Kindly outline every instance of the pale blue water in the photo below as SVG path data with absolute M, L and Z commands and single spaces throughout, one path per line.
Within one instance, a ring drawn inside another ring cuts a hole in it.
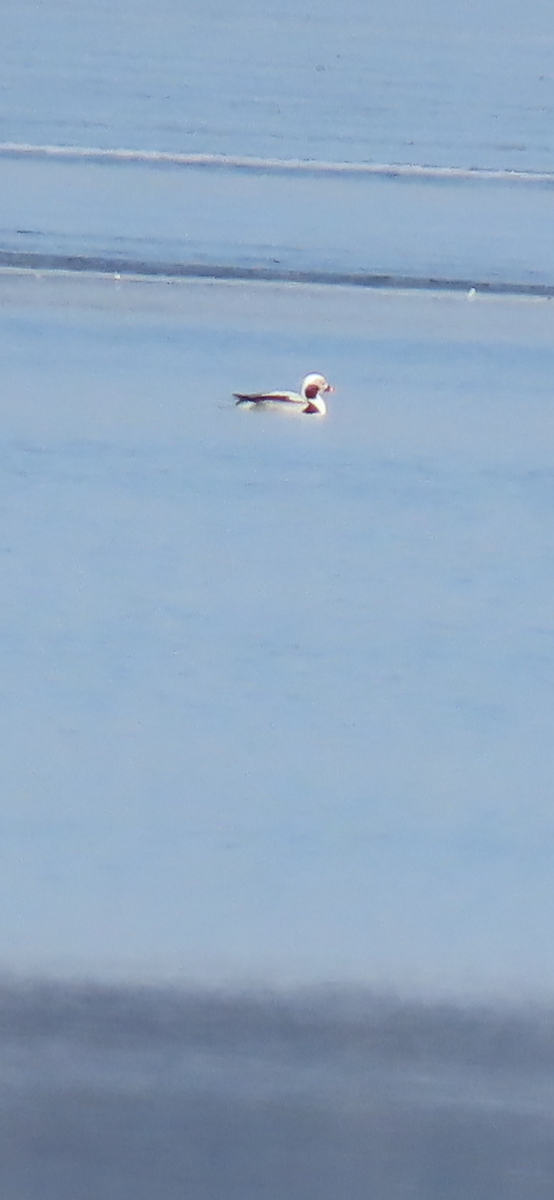
M 553 10 L 548 0 L 536 0 L 524 7 L 515 0 L 484 0 L 470 7 L 464 0 L 424 0 L 415 7 L 406 0 L 348 0 L 339 7 L 327 0 L 319 4 L 241 0 L 197 6 L 174 0 L 112 4 L 106 0 L 36 3 L 32 0 L 5 0 L 2 13 L 4 101 L 0 140 L 9 141 L 314 158 L 546 169 L 553 169 Z
M 51 255 L 64 268 L 72 255 L 95 261 L 107 256 L 112 272 L 128 261 L 132 271 L 174 269 L 181 265 L 219 268 L 365 275 L 465 281 L 467 289 L 473 284 L 554 286 L 553 187 L 534 183 L 304 176 L 184 169 L 142 164 L 135 165 L 0 159 L 0 174 L 5 190 L 0 219 L 0 264 L 11 262 L 10 255 L 29 255 L 28 264 L 42 269 Z
M 322 1198 L 398 1200 L 546 1200 L 552 1193 L 553 624 L 553 311 L 549 301 L 431 291 L 428 284 L 554 288 L 551 187 L 530 177 L 552 170 L 552 5 L 483 3 L 259 4 L 31 3 L 6 1 L 1 12 L 0 141 L 32 148 L 0 152 L 0 265 L 26 261 L 29 272 L 1 270 L 0 773 L 0 1192 L 11 1200 Z M 343 163 L 396 163 L 519 171 L 518 179 L 400 178 L 93 161 L 93 147 Z M 232 391 L 294 385 L 311 369 L 323 370 L 336 386 L 326 421 L 288 421 L 235 410 Z M 417 282 L 420 292 L 163 279 L 163 270 L 194 269 L 380 275 Z M 51 143 L 86 151 L 59 162 L 32 149 Z M 47 271 L 65 263 L 83 274 Z
M 14 279 L 2 281 L 4 404 L 4 778 L 3 951 L 6 962 L 224 978 L 343 979 L 470 991 L 542 993 L 551 989 L 552 740 L 549 703 L 553 664 L 551 526 L 552 310 L 549 303 L 255 285 Z M 234 409 L 232 389 L 293 382 L 316 366 L 338 385 L 326 422 L 280 420 Z
M 0 117 L 0 143 L 253 156 L 260 158 L 408 164 L 540 172 L 554 171 L 552 55 L 554 20 L 551 4 L 537 0 L 530 6 L 486 0 L 471 8 L 462 0 L 412 5 L 403 0 L 335 5 L 233 3 L 198 7 L 167 0 L 155 8 L 141 0 L 130 5 L 8 2 L 3 7 L 3 108 Z M 190 264 L 434 278 L 478 282 L 554 286 L 551 185 L 465 182 L 283 177 L 123 165 L 7 159 L 0 154 L 0 265 L 16 254 L 128 259 L 137 264 Z

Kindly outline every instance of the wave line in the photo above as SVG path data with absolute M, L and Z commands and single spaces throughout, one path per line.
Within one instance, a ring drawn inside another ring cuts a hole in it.
M 6 142 L 0 144 L 0 158 L 72 161 L 173 167 L 235 170 L 256 173 L 306 174 L 418 179 L 445 181 L 476 181 L 489 182 L 554 184 L 554 172 L 539 172 L 494 168 L 471 168 L 409 164 L 396 164 L 360 162 L 336 162 L 321 160 L 268 158 L 233 155 L 175 153 L 162 151 L 45 145 Z
M 237 265 L 146 261 L 105 256 L 89 256 L 46 254 L 12 251 L 0 251 L 0 271 L 29 272 L 37 274 L 56 272 L 102 275 L 118 278 L 141 277 L 175 279 L 209 279 L 223 281 L 263 282 L 369 288 L 375 289 L 464 292 L 470 295 L 499 295 L 545 298 L 554 297 L 554 283 L 535 284 L 518 281 L 493 281 L 472 279 L 375 273 L 284 269 L 263 267 L 244 267 Z

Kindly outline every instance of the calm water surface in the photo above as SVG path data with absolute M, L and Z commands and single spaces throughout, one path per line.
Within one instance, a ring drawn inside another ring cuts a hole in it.
M 234 1 L 231 7 L 215 2 L 201 9 L 177 0 L 108 4 L 103 0 L 67 3 L 5 0 L 2 17 L 3 73 L 1 79 L 0 143 L 156 151 L 353 163 L 393 163 L 535 172 L 554 170 L 552 48 L 554 41 L 554 9 L 544 0 L 526 6 L 487 0 L 471 7 L 463 0 L 424 0 L 416 8 L 406 0 L 310 4 Z M 13 160 L 0 153 L 0 264 L 8 265 L 13 254 L 128 258 L 136 264 L 188 264 L 365 273 L 553 286 L 552 188 L 538 184 L 281 177 L 104 164 Z
M 552 988 L 551 937 L 553 584 L 551 428 L 552 310 L 548 302 L 503 301 L 267 286 L 18 279 L 3 279 L 3 732 L 2 955 L 11 965 L 178 972 L 200 978 L 351 979 L 468 991 L 544 993 Z M 234 409 L 231 390 L 295 383 L 306 368 L 323 369 L 338 386 L 327 421 L 289 420 Z
M 548 1200 L 552 1196 L 553 784 L 553 309 L 548 302 L 348 289 L 115 278 L 117 264 L 379 273 L 427 280 L 553 287 L 551 185 L 528 181 L 424 180 L 179 169 L 9 153 L 0 149 L 0 264 L 26 253 L 35 267 L 63 258 L 88 269 L 88 277 L 0 272 L 1 409 L 0 536 L 0 732 L 0 1192 L 9 1200 L 286 1200 Z M 210 5 L 5 0 L 2 11 L 0 142 L 276 158 L 553 172 L 553 14 L 550 3 L 393 1 Z M 293 385 L 315 368 L 337 385 L 326 421 L 277 419 L 234 409 L 232 391 Z M 112 261 L 112 278 L 96 278 L 89 268 L 101 257 Z
M 483 0 L 476 6 L 461 0 L 421 0 L 416 9 L 408 0 L 347 0 L 339 6 L 332 2 L 234 0 L 231 6 L 215 0 L 201 8 L 177 0 L 135 1 L 79 0 L 69 6 L 62 0 L 4 0 L 2 17 L 3 59 L 1 141 L 143 148 L 161 150 L 445 165 L 553 169 L 554 83 L 552 68 L 554 13 L 549 0 L 535 0 L 524 7 L 515 0 Z

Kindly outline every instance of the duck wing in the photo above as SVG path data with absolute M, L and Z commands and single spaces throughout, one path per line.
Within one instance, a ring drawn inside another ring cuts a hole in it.
M 233 393 L 238 405 L 244 402 L 261 403 L 265 401 L 288 403 L 298 403 L 302 401 L 302 397 L 293 393 L 279 392 L 272 392 L 268 393 L 261 393 L 247 394 Z

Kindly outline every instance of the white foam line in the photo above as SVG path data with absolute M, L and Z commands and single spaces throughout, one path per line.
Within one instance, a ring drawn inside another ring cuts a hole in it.
M 318 160 L 264 158 L 230 155 L 174 153 L 159 151 L 43 145 L 7 142 L 0 144 L 0 157 L 124 163 L 231 169 L 258 172 L 337 174 L 349 175 L 439 180 L 470 180 L 554 184 L 554 172 L 537 172 L 503 169 L 426 166 L 415 164 L 383 164 L 359 162 L 334 162 Z

